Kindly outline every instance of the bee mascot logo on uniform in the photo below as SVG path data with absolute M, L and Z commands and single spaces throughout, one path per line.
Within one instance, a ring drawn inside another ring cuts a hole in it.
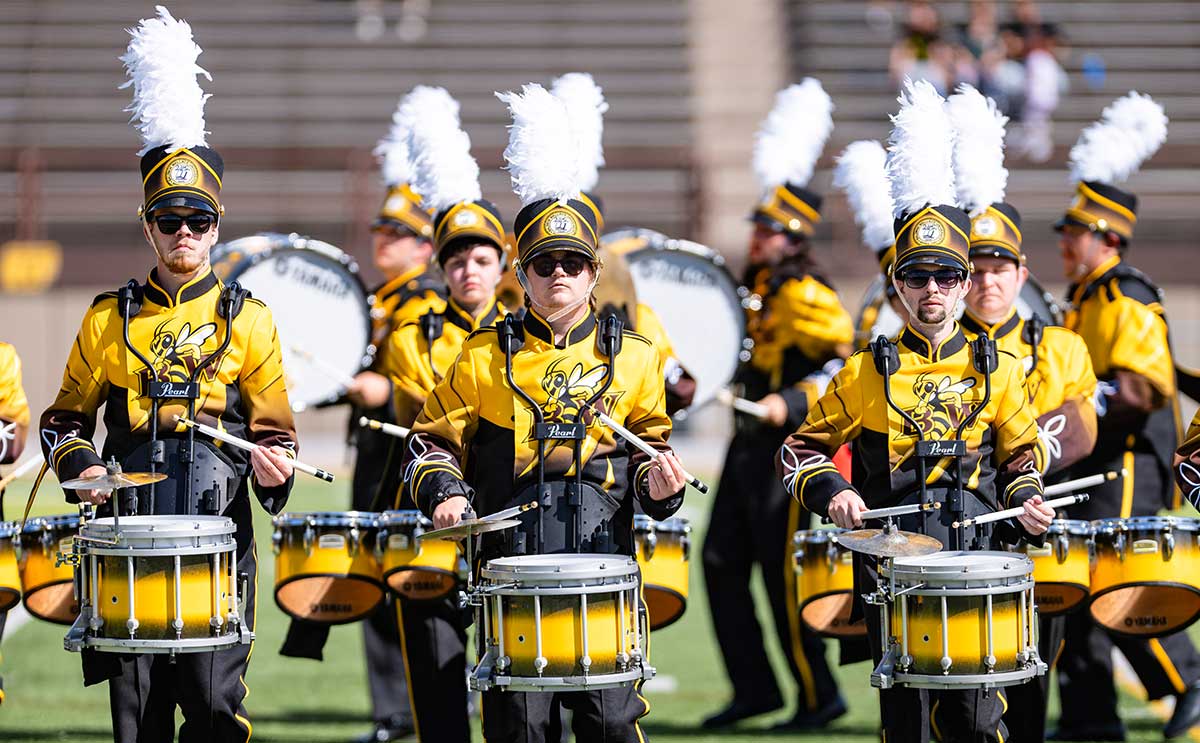
M 937 380 L 934 375 L 926 373 L 918 376 L 913 386 L 913 391 L 917 401 L 916 405 L 910 410 L 910 414 L 917 423 L 923 437 L 927 439 L 940 440 L 952 437 L 956 432 L 957 428 L 970 412 L 971 406 L 964 398 L 964 394 L 975 386 L 976 382 L 975 378 L 967 378 L 953 384 L 950 377 L 946 375 Z M 906 424 L 906 435 L 914 435 L 910 425 Z

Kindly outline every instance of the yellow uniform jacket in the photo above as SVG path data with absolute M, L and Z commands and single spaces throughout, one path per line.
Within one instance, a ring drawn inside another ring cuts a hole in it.
M 296 434 L 286 389 L 278 336 L 270 311 L 259 301 L 248 297 L 231 323 L 217 313 L 223 285 L 211 271 L 187 283 L 173 297 L 160 287 L 155 269 L 142 287 L 142 306 L 129 321 L 130 342 L 151 364 L 159 379 L 183 384 L 222 344 L 227 335 L 231 339 L 225 350 L 198 374 L 200 395 L 196 403 L 196 420 L 264 446 L 280 445 L 295 453 Z M 42 415 L 40 425 L 43 451 L 60 481 L 73 478 L 90 465 L 103 464 L 113 455 L 120 463 L 149 438 L 151 370 L 125 347 L 117 291 L 99 295 L 85 314 L 67 362 L 62 385 L 54 402 Z M 186 400 L 163 400 L 158 414 L 159 438 L 184 439 L 186 428 L 173 417 L 186 414 Z M 257 495 L 269 511 L 278 512 L 285 502 L 291 482 L 277 488 L 257 488 Z M 243 477 L 249 473 L 249 453 L 218 443 L 215 447 Z M 103 407 L 107 436 L 101 454 L 92 442 L 99 408 Z M 207 438 L 197 433 L 197 444 Z
M 406 443 L 404 483 L 420 508 L 429 516 L 444 498 L 454 494 L 473 495 L 473 507 L 481 516 L 537 498 L 543 507 L 523 515 L 528 524 L 538 520 L 549 534 L 544 542 L 561 546 L 572 508 L 560 497 L 565 483 L 574 482 L 578 472 L 583 486 L 583 502 L 597 528 L 609 536 L 607 543 L 591 530 L 581 536 L 588 551 L 615 551 L 632 555 L 633 497 L 651 518 L 666 519 L 682 505 L 682 492 L 661 502 L 650 499 L 647 480 L 649 458 L 606 428 L 582 403 L 600 393 L 606 381 L 606 358 L 598 348 L 599 323 L 590 312 L 556 346 L 549 326 L 535 312 L 527 312 L 523 320 L 512 320 L 520 347 L 512 355 L 512 381 L 538 405 L 548 434 L 578 421 L 583 424 L 580 465 L 574 459 L 575 441 L 546 439 L 542 473 L 545 489 L 538 493 L 539 461 L 534 409 L 508 382 L 499 326 L 478 329 L 466 339 L 459 357 L 429 396 Z M 667 450 L 671 424 L 666 414 L 658 351 L 645 337 L 624 330 L 610 383 L 596 405 L 655 449 Z M 543 551 L 525 542 L 525 552 Z M 501 552 L 521 551 L 510 544 Z
M 28 403 L 22 385 L 21 363 L 14 346 L 0 341 L 0 464 L 13 463 L 19 458 L 23 450 L 30 420 L 30 413 Z
M 455 363 L 468 336 L 476 330 L 493 325 L 506 313 L 504 307 L 493 298 L 490 304 L 478 318 L 473 318 L 451 298 L 442 312 L 430 311 L 437 320 L 432 323 L 422 317 L 404 323 L 393 332 L 387 344 L 387 358 L 385 362 L 393 386 L 396 423 L 410 428 L 423 407 L 428 396 Z M 426 335 L 427 329 L 436 334 L 431 345 Z
M 786 427 L 795 428 L 804 420 L 810 405 L 819 397 L 820 389 L 805 380 L 820 370 L 826 363 L 847 354 L 854 339 L 853 321 L 830 284 L 818 276 L 792 268 L 786 265 L 759 270 L 754 291 L 762 297 L 762 309 L 748 314 L 748 332 L 754 343 L 750 359 L 739 373 L 737 380 L 745 386 L 744 396 L 756 401 L 770 392 L 779 392 L 787 402 L 789 413 Z
M 445 309 L 447 294 L 444 280 L 436 271 L 428 266 L 419 266 L 384 283 L 372 292 L 372 342 L 377 350 L 377 357 L 386 357 L 384 346 L 390 335 L 404 323 L 416 319 L 430 310 L 441 312 Z
M 882 375 L 877 371 L 869 350 L 852 354 L 824 396 L 815 405 L 803 425 L 786 441 L 777 458 L 777 468 L 788 490 L 807 509 L 824 514 L 835 494 L 851 487 L 829 459 L 842 443 L 853 442 L 853 486 L 871 509 L 895 505 L 913 497 L 919 490 L 917 460 L 915 456 L 916 431 L 886 404 Z M 1041 493 L 1040 469 L 1045 455 L 1038 438 L 1034 412 L 1026 399 L 1023 370 L 1019 361 L 1010 354 L 998 350 L 999 364 L 992 376 L 992 393 L 988 403 L 964 432 L 967 454 L 963 461 L 964 489 L 973 492 L 988 511 L 1009 507 Z M 958 427 L 984 398 L 984 376 L 973 367 L 971 349 L 960 327 L 936 349 L 909 325 L 898 338 L 899 370 L 890 377 L 891 398 L 916 421 L 926 440 L 954 439 Z M 926 483 L 931 487 L 950 488 L 954 481 L 954 461 L 947 457 L 928 467 Z
M 1039 434 L 1047 454 L 1045 474 L 1056 473 L 1089 455 L 1096 441 L 1097 419 L 1095 408 L 1096 380 L 1086 345 L 1078 335 L 1064 328 L 1030 323 L 1019 316 L 1014 308 L 1006 319 L 994 325 L 987 325 L 968 310 L 963 316 L 961 325 L 970 338 L 983 333 L 995 341 L 999 350 L 1007 352 L 1019 360 L 1024 372 L 1027 398 L 1037 417 Z M 1035 347 L 1032 335 L 1036 330 L 1039 335 Z
M 1174 458 L 1174 473 L 1176 485 L 1183 496 L 1196 508 L 1200 511 L 1200 410 L 1198 410 L 1192 420 L 1186 433 L 1185 439 L 1178 449 Z
M 1099 417 L 1097 442 L 1092 454 L 1077 465 L 1074 473 L 1082 476 L 1125 467 L 1131 472 L 1123 482 L 1098 490 L 1086 510 L 1095 518 L 1157 512 L 1158 508 L 1175 506 L 1169 473 L 1178 439 L 1178 421 L 1174 364 L 1168 340 L 1168 327 L 1158 288 L 1145 276 L 1116 256 L 1110 259 L 1069 290 L 1070 307 L 1063 324 L 1081 336 L 1086 343 L 1099 384 L 1097 397 Z M 1159 474 L 1152 486 L 1141 488 L 1134 480 L 1134 461 L 1138 456 L 1153 457 Z
M 668 415 L 689 407 L 692 403 L 696 388 L 696 381 L 680 362 L 669 337 L 658 316 L 648 305 L 639 302 L 636 307 L 634 327 L 637 333 L 648 339 L 659 351 L 662 373 L 666 388 L 666 407 Z

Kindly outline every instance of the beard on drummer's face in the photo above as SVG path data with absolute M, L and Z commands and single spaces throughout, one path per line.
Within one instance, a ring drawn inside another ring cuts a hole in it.
M 185 222 L 175 234 L 167 235 L 162 233 L 153 220 L 153 215 L 148 215 L 142 224 L 145 237 L 156 253 L 159 264 L 172 274 L 181 275 L 189 275 L 195 273 L 208 265 L 211 248 L 218 241 L 219 227 L 215 224 L 202 234 L 193 234 Z M 155 211 L 154 215 L 167 213 L 185 216 L 200 213 L 200 210 L 184 207 L 170 207 Z

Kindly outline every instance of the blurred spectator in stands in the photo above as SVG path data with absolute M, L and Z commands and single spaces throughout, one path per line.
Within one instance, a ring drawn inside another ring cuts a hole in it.
M 892 47 L 889 59 L 889 72 L 892 80 L 899 87 L 906 77 L 915 80 L 928 80 L 943 95 L 949 92 L 954 78 L 953 72 L 955 53 L 954 47 L 946 42 L 942 35 L 939 15 L 932 3 L 925 0 L 914 0 L 908 3 L 907 16 L 899 39 Z
M 1059 35 L 1058 29 L 1052 24 L 1043 23 L 1032 29 L 1026 37 L 1024 104 L 1020 121 L 1019 138 L 1013 143 L 1017 152 L 1036 162 L 1044 162 L 1050 158 L 1053 152 L 1052 127 L 1051 116 L 1059 104 L 1060 96 L 1067 91 L 1067 77 L 1058 59 Z

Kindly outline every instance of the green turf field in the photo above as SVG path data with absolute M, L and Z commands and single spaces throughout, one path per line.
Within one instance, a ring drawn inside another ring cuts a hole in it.
M 748 743 L 764 738 L 856 743 L 878 740 L 876 694 L 867 682 L 869 667 L 864 663 L 837 670 L 851 712 L 820 733 L 776 735 L 763 729 L 786 715 L 780 712 L 724 734 L 701 734 L 696 727 L 700 719 L 725 704 L 729 691 L 710 629 L 698 558 L 708 506 L 708 498 L 689 490 L 687 509 L 694 517 L 691 605 L 680 622 L 654 635 L 652 656 L 665 688 L 647 691 L 653 709 L 644 726 L 650 738 L 659 742 L 701 742 Z M 255 741 L 322 743 L 348 740 L 367 729 L 368 707 L 360 631 L 354 626 L 334 629 L 323 663 L 284 658 L 277 654 L 286 623 L 271 597 L 272 569 L 269 520 L 260 511 L 257 525 L 260 557 L 258 634 L 247 680 L 251 693 L 247 700 Z M 64 628 L 35 620 L 3 638 L 2 672 L 8 699 L 0 709 L 0 742 L 9 743 L 56 740 L 95 741 L 110 740 L 106 686 L 83 688 L 77 657 L 61 649 Z M 289 510 L 339 510 L 348 502 L 346 477 L 330 487 L 305 478 L 299 482 Z M 1161 741 L 1161 721 L 1146 703 L 1126 694 L 1121 708 L 1130 730 L 1130 741 Z M 52 487 L 40 496 L 37 514 L 68 512 Z M 20 483 L 9 490 L 9 516 L 18 515 L 28 490 Z M 760 620 L 766 628 L 770 624 L 760 604 Z M 784 672 L 783 663 L 775 653 L 776 671 Z

